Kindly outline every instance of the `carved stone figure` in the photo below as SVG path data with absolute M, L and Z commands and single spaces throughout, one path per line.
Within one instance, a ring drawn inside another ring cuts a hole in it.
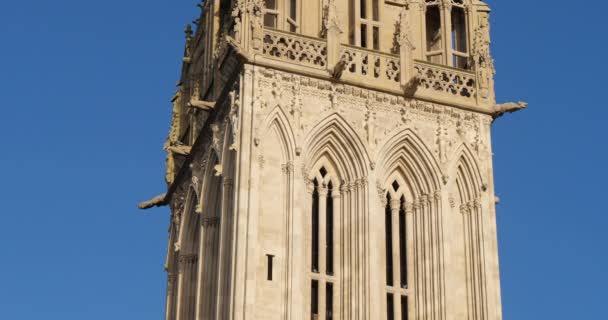
M 264 6 L 265 8 L 264 0 L 250 0 L 247 5 L 251 23 L 252 39 L 252 48 L 255 50 L 259 50 L 262 48 L 263 32 L 263 28 Z

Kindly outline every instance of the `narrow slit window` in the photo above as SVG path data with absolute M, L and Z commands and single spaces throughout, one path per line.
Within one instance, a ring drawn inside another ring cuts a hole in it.
M 379 21 L 379 1 L 377 0 L 373 0 L 373 4 L 372 8 L 373 10 L 373 17 L 372 17 L 374 21 Z
M 299 26 L 297 21 L 298 21 L 297 13 L 298 11 L 298 0 L 288 0 L 288 12 L 287 17 L 288 31 L 293 32 L 297 32 Z
M 379 27 L 375 26 L 373 28 L 373 49 L 375 50 L 379 50 L 380 48 L 380 42 Z
M 319 308 L 318 297 L 319 299 L 318 291 L 319 287 L 318 284 L 319 284 L 317 280 L 312 280 L 311 285 L 311 320 L 317 320 L 319 316 L 319 311 L 318 306 Z
M 392 243 L 392 221 L 390 203 L 390 196 L 387 196 L 387 204 L 385 210 L 385 218 L 386 252 L 386 272 L 387 286 L 393 286 L 393 266 Z
M 273 265 L 274 255 L 267 254 L 267 279 L 268 281 L 272 281 L 273 279 Z
M 291 19 L 292 19 L 295 21 L 297 17 L 297 0 L 290 0 L 290 11 L 289 15 Z
M 427 6 L 426 19 L 426 35 L 427 57 L 427 61 L 435 63 L 442 63 L 442 38 L 441 15 L 440 9 L 438 5 Z
M 333 318 L 333 284 L 331 283 L 327 283 L 326 286 L 326 311 L 325 309 L 326 315 L 326 320 L 332 320 Z
M 265 5 L 266 3 L 266 10 L 264 16 L 264 26 L 273 28 L 277 28 L 278 26 L 278 13 L 277 0 L 266 0 Z
M 409 309 L 408 304 L 408 297 L 406 296 L 401 296 L 401 320 L 408 320 L 409 318 L 408 313 Z
M 361 47 L 366 48 L 367 48 L 367 25 L 365 24 L 361 24 Z
M 311 268 L 314 273 L 319 272 L 319 207 L 319 198 L 318 187 L 319 185 L 315 178 L 314 185 L 313 197 L 312 206 L 312 252 L 311 251 L 312 259 L 311 257 L 312 264 Z
M 333 187 L 331 181 L 328 186 L 328 197 L 326 205 L 326 242 L 327 246 L 326 251 L 326 271 L 328 275 L 333 275 L 334 270 L 333 266 L 334 262 L 333 254 L 334 256 L 334 231 L 333 233 L 334 226 L 333 197 L 332 199 Z
M 453 7 L 451 14 L 452 28 L 451 36 L 452 38 L 453 60 L 453 66 L 459 68 L 468 69 L 468 48 L 467 31 L 466 14 L 464 8 L 458 7 Z
M 401 199 L 401 208 L 399 214 L 399 229 L 400 235 L 399 233 L 400 247 L 400 271 L 399 269 L 401 282 L 400 284 L 401 288 L 407 288 L 408 283 L 407 280 L 408 275 L 407 274 L 407 254 L 406 231 L 406 217 L 405 212 L 403 209 L 404 199 Z
M 394 317 L 394 303 L 393 294 L 389 293 L 387 295 L 387 320 L 395 320 Z
M 360 16 L 362 19 L 366 19 L 367 17 L 367 0 L 360 0 Z

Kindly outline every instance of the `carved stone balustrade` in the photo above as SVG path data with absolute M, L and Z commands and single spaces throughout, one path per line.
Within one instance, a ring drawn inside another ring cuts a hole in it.
M 460 106 L 466 109 L 489 112 L 489 107 L 478 95 L 479 90 L 476 72 L 434 64 L 422 60 L 402 61 L 399 55 L 391 54 L 344 44 L 339 44 L 340 57 L 342 65 L 339 80 L 345 83 L 408 96 L 412 94 L 414 98 Z M 259 54 L 255 60 L 258 64 L 293 72 L 304 72 L 318 77 L 327 78 L 331 77 L 332 66 L 328 65 L 328 49 L 330 44 L 324 39 L 305 36 L 269 28 L 263 28 L 263 45 Z M 405 88 L 401 78 L 402 66 L 410 65 L 411 70 L 413 88 Z
M 365 83 L 369 83 L 387 88 L 399 90 L 400 80 L 400 60 L 398 56 L 378 52 L 347 45 L 342 45 L 341 56 L 345 64 L 343 78 L 347 80 Z
M 477 97 L 476 94 L 477 92 L 476 77 L 475 73 L 460 69 L 453 68 L 417 60 L 414 64 L 414 68 L 418 83 L 418 93 L 427 96 L 443 96 L 450 99 L 456 99 L 469 102 L 475 102 Z
M 266 28 L 264 32 L 263 45 L 263 54 L 279 60 L 295 63 L 314 68 L 321 69 L 325 69 L 327 65 L 327 42 L 320 39 L 316 39 L 271 29 Z

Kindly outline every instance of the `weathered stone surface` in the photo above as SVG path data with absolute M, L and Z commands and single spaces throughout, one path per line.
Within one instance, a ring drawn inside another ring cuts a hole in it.
M 178 93 L 174 98 L 171 132 L 164 148 L 168 151 L 166 200 L 172 211 L 167 269 L 169 275 L 166 319 L 366 319 L 467 320 L 502 319 L 501 307 L 490 128 L 494 118 L 523 107 L 524 103 L 496 105 L 493 84 L 494 66 L 489 50 L 489 8 L 478 0 L 337 0 L 305 1 L 217 0 L 204 2 L 196 33 L 187 28 L 184 67 Z

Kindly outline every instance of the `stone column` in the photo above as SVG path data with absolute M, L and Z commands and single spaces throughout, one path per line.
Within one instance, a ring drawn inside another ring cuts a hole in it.
M 340 305 L 341 306 L 343 319 L 351 319 L 350 306 L 350 277 L 351 273 L 350 264 L 350 256 L 352 244 L 350 237 L 350 222 L 349 217 L 350 209 L 348 199 L 348 184 L 344 181 L 340 186 L 340 220 L 339 222 L 341 231 L 340 236 L 342 246 L 340 250 L 341 254 L 340 285 L 341 296 Z
M 232 228 L 233 224 L 232 217 L 233 181 L 231 178 L 225 178 L 223 182 L 223 202 L 221 215 L 224 222 L 219 225 L 221 229 L 220 234 L 219 260 L 220 266 L 218 279 L 219 283 L 218 296 L 218 306 L 217 319 L 224 319 L 228 317 L 228 311 L 230 300 L 229 295 L 232 264 L 231 265 L 232 257 L 232 245 L 233 241 Z
M 175 320 L 175 297 L 177 293 L 177 289 L 178 274 L 172 273 L 168 273 L 167 289 L 166 310 L 165 320 Z
M 187 254 L 179 256 L 179 266 L 180 270 L 179 279 L 179 288 L 177 312 L 177 320 L 192 320 L 195 316 L 196 290 L 196 281 L 194 281 L 196 274 L 196 265 L 199 257 L 195 254 Z
M 416 315 L 414 306 L 416 305 L 416 290 L 414 281 L 411 281 L 413 278 L 415 267 L 414 259 L 412 258 L 415 251 L 414 218 L 414 206 L 408 203 L 405 208 L 406 232 L 406 248 L 409 249 L 405 252 L 408 254 L 407 259 L 407 269 L 408 271 L 406 276 L 408 277 L 407 282 L 409 294 L 408 295 L 408 301 L 409 305 L 408 310 L 407 319 L 415 319 Z
M 445 65 L 449 66 L 453 66 L 452 59 L 452 39 L 451 35 L 452 29 L 451 15 L 452 5 L 451 0 L 442 0 L 440 5 L 442 21 L 443 31 L 443 37 L 444 54 L 445 56 L 444 61 Z
M 340 204 L 341 204 L 341 197 L 339 189 L 338 190 L 335 186 L 332 192 L 333 214 L 333 267 L 332 265 L 333 274 L 335 278 L 333 292 L 333 319 L 340 319 L 341 311 L 341 281 L 340 279 L 341 271 L 338 267 L 342 265 L 342 252 L 341 233 L 340 218 L 342 215 Z

